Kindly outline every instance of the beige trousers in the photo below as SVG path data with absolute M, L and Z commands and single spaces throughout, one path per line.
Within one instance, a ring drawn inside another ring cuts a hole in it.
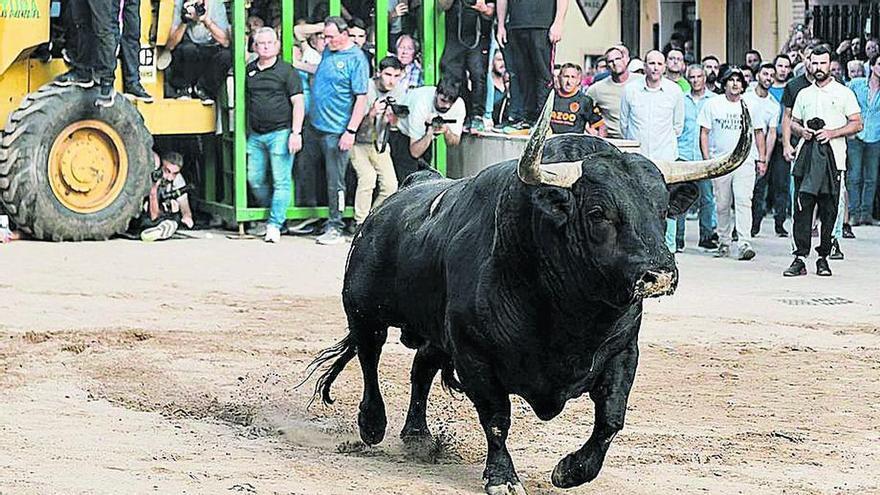
M 364 222 L 372 207 L 377 206 L 398 189 L 398 184 L 389 149 L 382 153 L 378 153 L 372 144 L 355 144 L 351 150 L 350 158 L 357 176 L 357 185 L 354 204 L 355 220 L 358 225 Z M 379 193 L 373 204 L 373 192 L 378 182 Z

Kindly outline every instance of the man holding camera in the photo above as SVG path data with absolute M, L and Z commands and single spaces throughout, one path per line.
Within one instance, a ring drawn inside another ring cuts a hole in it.
M 166 96 L 172 98 L 195 96 L 207 105 L 212 103 L 232 64 L 230 46 L 230 28 L 224 2 L 220 0 L 175 0 L 175 14 L 166 47 L 172 53 L 172 61 L 169 70 L 170 74 L 167 81 Z
M 395 114 L 401 107 L 395 103 L 402 100 L 405 94 L 398 84 L 404 67 L 396 57 L 388 56 L 380 62 L 378 75 L 369 81 L 367 96 L 367 113 L 360 125 L 351 154 L 351 161 L 357 176 L 357 185 L 354 208 L 356 225 L 361 225 L 373 207 L 377 206 L 397 190 L 398 184 L 390 151 L 387 147 L 387 133 Z M 379 190 L 374 202 L 373 193 L 378 181 Z
M 398 123 L 399 130 L 390 134 L 391 152 L 399 184 L 403 182 L 405 178 L 420 169 L 428 168 L 432 158 L 431 145 L 435 136 L 443 136 L 447 145 L 456 146 L 460 142 L 466 111 L 463 100 L 459 98 L 459 82 L 443 78 L 436 87 L 427 86 L 410 90 L 404 103 L 408 108 L 409 114 Z
M 139 234 L 140 239 L 146 242 L 168 239 L 177 231 L 181 223 L 188 228 L 192 228 L 194 223 L 187 193 L 190 188 L 180 173 L 183 163 L 183 157 L 179 152 L 169 151 L 159 155 L 153 154 L 158 166 L 151 173 L 152 188 L 144 201 L 141 217 L 133 221 L 138 225 L 134 228 Z

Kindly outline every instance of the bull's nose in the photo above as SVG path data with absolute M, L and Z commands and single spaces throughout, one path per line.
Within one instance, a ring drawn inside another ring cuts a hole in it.
M 636 294 L 642 297 L 658 297 L 674 293 L 676 286 L 677 279 L 675 271 L 652 271 L 648 270 L 640 279 L 636 285 Z

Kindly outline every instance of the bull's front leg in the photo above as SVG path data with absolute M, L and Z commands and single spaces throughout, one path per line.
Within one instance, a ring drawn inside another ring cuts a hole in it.
M 591 390 L 589 395 L 595 404 L 595 421 L 591 437 L 580 449 L 568 455 L 558 463 L 552 474 L 552 483 L 558 488 L 570 488 L 591 481 L 597 477 L 601 469 L 607 451 L 615 435 L 623 428 L 628 396 L 634 379 L 638 360 L 638 350 L 637 341 L 635 337 L 625 348 L 606 362 L 604 370 Z

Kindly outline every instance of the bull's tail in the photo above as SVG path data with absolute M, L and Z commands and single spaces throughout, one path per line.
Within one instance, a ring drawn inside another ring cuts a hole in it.
M 450 358 L 443 365 L 441 369 L 441 384 L 443 388 L 449 392 L 454 391 L 460 393 L 464 393 L 463 387 L 455 375 L 453 362 Z
M 314 373 L 332 361 L 332 363 L 323 370 L 317 378 L 313 394 L 309 402 L 309 407 L 320 396 L 323 403 L 332 405 L 334 401 L 330 394 L 331 387 L 335 380 L 345 367 L 357 354 L 357 346 L 352 335 L 350 334 L 336 344 L 322 351 L 309 365 L 306 370 L 307 376 L 297 387 L 302 385 L 311 378 Z

